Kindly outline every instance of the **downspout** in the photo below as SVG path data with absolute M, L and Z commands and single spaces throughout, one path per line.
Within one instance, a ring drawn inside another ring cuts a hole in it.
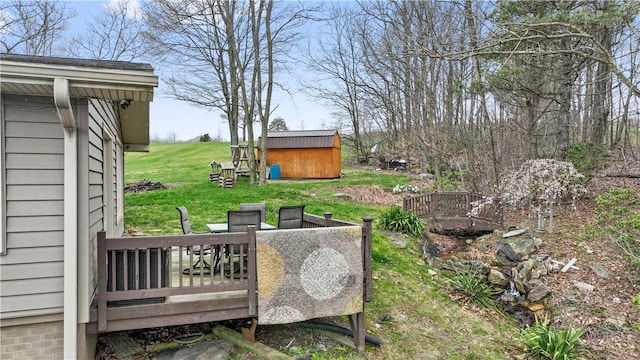
M 77 222 L 78 209 L 77 200 L 77 126 L 71 105 L 68 80 L 63 78 L 55 78 L 53 88 L 54 100 L 58 115 L 63 127 L 64 137 L 64 312 L 63 316 L 64 328 L 64 359 L 77 359 L 77 308 L 78 304 L 77 297 L 78 280 L 77 267 L 77 251 L 78 247 Z

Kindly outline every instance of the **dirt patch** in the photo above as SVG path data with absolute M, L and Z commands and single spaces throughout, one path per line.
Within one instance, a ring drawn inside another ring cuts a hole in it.
M 390 191 L 385 190 L 379 186 L 362 185 L 362 186 L 343 187 L 345 186 L 338 187 L 339 191 L 350 195 L 355 202 L 363 204 L 369 204 L 379 206 L 402 206 L 402 200 L 405 195 L 403 194 L 395 194 Z
M 402 207 L 404 197 L 411 196 L 411 193 L 406 192 L 398 193 L 393 193 L 392 189 L 383 189 L 382 187 L 375 185 L 362 185 L 360 186 L 341 186 L 336 189 L 341 192 L 348 194 L 352 197 L 354 202 L 365 204 L 380 206 L 397 206 Z M 421 191 L 432 187 L 434 181 L 413 179 L 409 184 L 414 186 Z

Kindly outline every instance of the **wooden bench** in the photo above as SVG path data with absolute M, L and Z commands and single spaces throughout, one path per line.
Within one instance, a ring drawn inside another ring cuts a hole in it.
M 225 188 L 234 187 L 236 183 L 237 177 L 236 169 L 233 162 L 221 162 L 221 172 L 219 178 L 219 183 L 220 187 Z
M 218 182 L 220 177 L 221 171 L 221 164 L 215 161 L 211 161 L 210 165 L 212 169 L 209 175 L 209 182 Z

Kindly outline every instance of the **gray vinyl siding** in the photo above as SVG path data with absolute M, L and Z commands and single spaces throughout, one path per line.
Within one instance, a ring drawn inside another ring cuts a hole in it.
M 3 102 L 5 127 L 4 131 L 6 184 L 6 234 L 7 254 L 0 256 L 0 315 L 3 319 L 59 313 L 63 312 L 63 267 L 64 191 L 63 169 L 64 163 L 62 126 L 59 121 L 52 98 L 4 95 Z
M 89 237 L 89 253 L 90 259 L 88 273 L 90 274 L 88 290 L 90 297 L 97 287 L 97 232 L 109 227 L 109 223 L 115 224 L 116 218 L 106 219 L 106 213 L 103 205 L 109 204 L 105 197 L 115 194 L 104 194 L 104 181 L 116 182 L 116 178 L 105 179 L 104 169 L 105 157 L 114 155 L 105 153 L 104 144 L 104 131 L 114 136 L 114 142 L 121 138 L 120 127 L 113 102 L 93 99 L 89 102 L 88 115 L 88 188 L 88 207 L 89 213 L 87 218 Z M 121 236 L 121 232 L 112 235 Z M 114 191 L 116 186 L 114 182 Z

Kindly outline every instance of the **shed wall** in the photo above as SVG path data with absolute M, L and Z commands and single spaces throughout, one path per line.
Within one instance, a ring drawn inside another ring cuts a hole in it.
M 313 148 L 311 149 L 272 149 L 267 151 L 267 164 L 271 165 L 276 164 L 280 165 L 281 177 L 283 179 L 318 178 L 338 178 L 341 170 L 341 165 L 339 153 L 339 149 L 329 148 Z
M 278 146 L 275 148 L 269 148 L 267 152 L 267 165 L 280 165 L 281 179 L 330 178 L 336 178 L 340 176 L 341 168 L 341 146 L 338 134 L 332 136 L 331 142 L 333 147 L 327 146 L 327 141 L 309 140 L 309 137 L 305 137 L 298 142 L 289 138 L 286 139 L 289 145 L 296 145 L 289 148 L 282 148 Z M 324 143 L 325 147 L 310 147 L 317 143 Z M 260 152 L 258 148 L 258 157 L 260 156 Z

